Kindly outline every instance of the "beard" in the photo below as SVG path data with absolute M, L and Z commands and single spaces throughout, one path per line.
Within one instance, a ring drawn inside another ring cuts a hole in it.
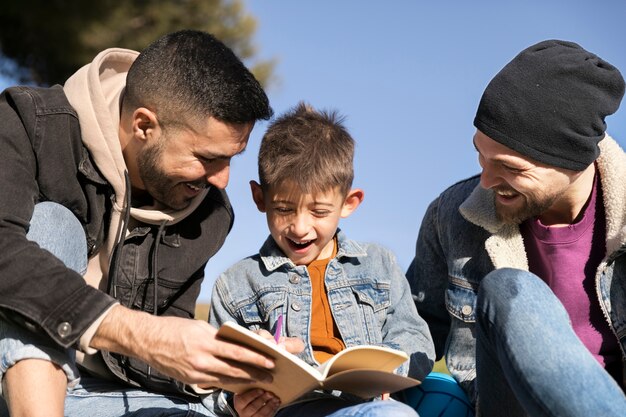
M 560 194 L 556 193 L 543 195 L 525 194 L 518 193 L 522 198 L 522 205 L 517 207 L 506 206 L 499 203 L 497 198 L 495 192 L 500 191 L 516 191 L 509 187 L 499 187 L 494 189 L 494 200 L 497 219 L 503 223 L 508 224 L 520 224 L 529 219 L 540 215 L 550 208 L 558 198 Z
M 178 181 L 173 179 L 166 174 L 159 164 L 163 151 L 163 141 L 159 142 L 144 149 L 138 156 L 138 170 L 146 190 L 154 200 L 172 209 L 177 210 L 183 209 L 189 205 L 190 200 L 182 197 L 177 197 L 175 186 L 179 185 Z

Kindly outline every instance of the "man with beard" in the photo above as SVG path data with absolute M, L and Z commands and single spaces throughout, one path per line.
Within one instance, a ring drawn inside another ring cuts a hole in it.
M 231 158 L 243 151 L 256 120 L 270 118 L 272 111 L 262 87 L 231 50 L 208 33 L 186 30 L 164 36 L 140 53 L 117 48 L 105 50 L 61 85 L 48 88 L 14 87 L 0 95 L 0 324 L 0 374 L 3 391 L 12 415 L 161 415 L 182 414 L 213 415 L 210 405 L 204 406 L 188 385 L 210 387 L 215 381 L 271 380 L 272 361 L 258 353 L 216 339 L 216 328 L 193 318 L 205 264 L 221 247 L 233 223 L 233 212 L 225 192 Z
M 482 173 L 452 186 L 431 203 L 423 220 L 416 246 L 416 255 L 407 273 L 419 314 L 429 323 L 439 359 L 444 356 L 449 370 L 471 398 L 479 416 L 626 416 L 626 399 L 623 392 L 626 343 L 626 154 L 606 132 L 605 117 L 617 111 L 624 93 L 624 81 L 618 69 L 574 43 L 550 39 L 523 50 L 494 77 L 483 93 L 474 122 L 477 130 L 473 138 Z

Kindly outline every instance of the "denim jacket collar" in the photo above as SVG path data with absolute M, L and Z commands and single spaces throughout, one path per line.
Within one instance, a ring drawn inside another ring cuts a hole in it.
M 259 251 L 259 254 L 263 263 L 269 272 L 273 271 L 283 265 L 287 264 L 295 269 L 296 266 L 282 251 L 275 242 L 271 235 L 266 240 Z M 367 252 L 356 242 L 347 238 L 345 234 L 338 228 L 336 235 L 338 244 L 336 259 L 343 257 L 358 257 L 367 256 Z

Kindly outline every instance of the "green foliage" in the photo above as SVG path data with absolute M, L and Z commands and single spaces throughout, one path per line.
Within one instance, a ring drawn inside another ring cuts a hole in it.
M 275 62 L 271 60 L 261 61 L 254 59 L 257 52 L 252 40 L 256 27 L 256 20 L 244 10 L 243 0 L 97 0 L 93 1 L 75 0 L 12 0 L 0 7 L 0 51 L 3 56 L 0 60 L 12 59 L 19 67 L 2 64 L 0 71 L 23 82 L 31 82 L 42 85 L 62 83 L 81 66 L 90 62 L 97 53 L 109 47 L 118 47 L 141 50 L 158 37 L 170 32 L 182 29 L 196 29 L 210 32 L 227 44 L 242 60 L 246 62 L 263 85 L 267 86 L 271 82 Z

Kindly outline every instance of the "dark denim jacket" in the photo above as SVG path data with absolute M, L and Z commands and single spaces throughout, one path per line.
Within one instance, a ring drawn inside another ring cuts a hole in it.
M 68 102 L 60 85 L 49 88 L 16 87 L 5 90 L 0 97 L 0 227 L 0 314 L 34 331 L 47 333 L 60 347 L 76 347 L 81 334 L 116 300 L 112 296 L 88 286 L 80 275 L 68 269 L 52 255 L 25 238 L 35 203 L 42 201 L 52 201 L 62 204 L 73 212 L 84 227 L 90 256 L 96 253 L 102 244 L 108 227 L 113 189 L 100 173 L 82 142 L 77 114 Z M 111 291 L 120 303 L 130 308 L 154 312 L 152 265 L 156 265 L 156 276 L 158 280 L 158 314 L 192 318 L 206 263 L 222 245 L 232 225 L 233 215 L 226 193 L 212 188 L 203 202 L 190 216 L 175 225 L 167 227 L 158 235 L 158 227 L 140 224 L 129 234 L 123 244 L 118 265 L 110 274 L 115 283 Z M 162 389 L 158 375 L 144 382 L 141 376 L 147 373 L 146 365 L 126 359 L 109 357 L 109 365 L 129 383 L 150 387 L 151 380 L 157 381 L 154 389 Z M 158 259 L 151 256 L 157 244 Z
M 529 270 L 523 242 L 518 226 L 501 224 L 496 220 L 492 192 L 481 188 L 478 177 L 473 177 L 453 185 L 430 204 L 422 222 L 416 246 L 416 255 L 407 273 L 418 311 L 429 325 L 433 337 L 438 359 L 445 355 L 448 368 L 475 402 L 477 398 L 474 381 L 476 376 L 475 351 L 475 314 L 477 290 L 483 277 L 495 268 L 510 267 Z M 596 273 L 596 286 L 601 306 L 622 347 L 622 352 L 626 351 L 626 223 L 626 155 L 613 139 L 607 136 L 600 144 L 601 155 L 597 163 L 603 190 L 607 229 L 607 254 Z

